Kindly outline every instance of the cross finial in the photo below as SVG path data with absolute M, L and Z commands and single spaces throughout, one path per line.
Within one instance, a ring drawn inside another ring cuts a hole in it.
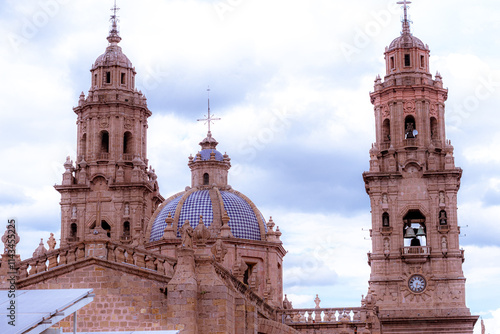
M 114 7 L 110 9 L 113 13 L 111 16 L 110 20 L 111 22 L 111 26 L 110 33 L 108 37 L 108 41 L 111 43 L 119 43 L 121 39 L 119 35 L 118 28 L 117 23 L 118 25 L 118 18 L 117 13 L 120 8 L 118 8 L 116 4 L 116 0 L 114 0 Z
M 412 3 L 410 2 L 412 1 L 405 0 L 397 2 L 397 4 L 403 5 L 404 12 L 403 29 L 403 33 L 410 33 L 410 27 L 408 18 L 407 13 L 407 11 L 409 7 L 408 5 Z
M 118 8 L 116 4 L 116 0 L 114 2 L 114 7 L 110 9 L 113 11 L 113 14 L 111 18 L 112 20 L 116 21 L 117 15 L 117 11 L 121 8 Z
M 221 118 L 216 118 L 212 117 L 210 110 L 210 103 L 209 97 L 210 89 L 208 86 L 207 90 L 208 102 L 208 115 L 205 115 L 206 118 L 202 119 L 197 119 L 197 121 L 204 121 L 206 125 L 207 123 L 208 125 L 208 133 L 211 134 L 211 131 L 210 126 L 212 122 L 217 120 L 221 120 Z

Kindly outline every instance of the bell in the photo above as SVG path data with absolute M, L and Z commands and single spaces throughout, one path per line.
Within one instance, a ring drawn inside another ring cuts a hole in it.
M 406 232 L 404 237 L 407 238 L 412 238 L 416 237 L 414 229 L 411 226 L 406 229 Z
M 426 235 L 424 230 L 422 226 L 420 226 L 417 231 L 416 235 L 417 237 L 420 236 L 424 236 Z

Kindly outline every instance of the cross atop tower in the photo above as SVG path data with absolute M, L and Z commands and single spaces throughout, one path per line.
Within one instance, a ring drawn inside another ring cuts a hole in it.
M 111 17 L 111 21 L 114 23 L 116 23 L 117 19 L 117 11 L 121 9 L 119 8 L 118 8 L 116 4 L 116 0 L 114 2 L 114 7 L 110 9 L 112 10 L 110 11 L 113 11 L 113 15 Z
M 404 12 L 403 29 L 403 34 L 408 33 L 410 33 L 410 27 L 408 18 L 407 13 L 407 11 L 409 7 L 408 5 L 412 3 L 410 2 L 412 1 L 405 0 L 397 2 L 397 4 L 402 5 L 403 5 Z
M 118 18 L 117 13 L 120 8 L 118 8 L 116 4 L 116 0 L 114 2 L 114 7 L 110 9 L 113 13 L 111 16 L 110 20 L 112 24 L 110 30 L 110 32 L 108 38 L 107 38 L 110 43 L 119 43 L 121 39 L 119 35 L 118 28 L 117 23 L 118 25 Z
M 210 135 L 211 131 L 210 126 L 212 122 L 217 120 L 221 120 L 221 118 L 217 118 L 211 117 L 214 115 L 211 115 L 210 108 L 209 98 L 210 88 L 207 88 L 208 102 L 208 115 L 209 116 L 205 115 L 206 118 L 202 119 L 197 119 L 197 121 L 202 121 L 206 122 L 203 124 L 208 124 L 208 132 Z

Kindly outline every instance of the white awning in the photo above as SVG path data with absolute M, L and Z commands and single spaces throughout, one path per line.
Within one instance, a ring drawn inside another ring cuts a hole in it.
M 14 291 L 4 290 L 0 291 L 0 333 L 5 334 L 37 334 L 52 326 L 93 301 L 94 295 L 92 289 L 60 289 L 56 290 L 18 290 Z

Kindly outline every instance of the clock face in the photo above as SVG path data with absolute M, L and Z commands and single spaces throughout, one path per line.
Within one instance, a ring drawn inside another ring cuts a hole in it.
M 426 282 L 425 278 L 420 275 L 413 275 L 408 281 L 408 285 L 409 289 L 413 292 L 419 293 L 424 291 L 426 287 Z

